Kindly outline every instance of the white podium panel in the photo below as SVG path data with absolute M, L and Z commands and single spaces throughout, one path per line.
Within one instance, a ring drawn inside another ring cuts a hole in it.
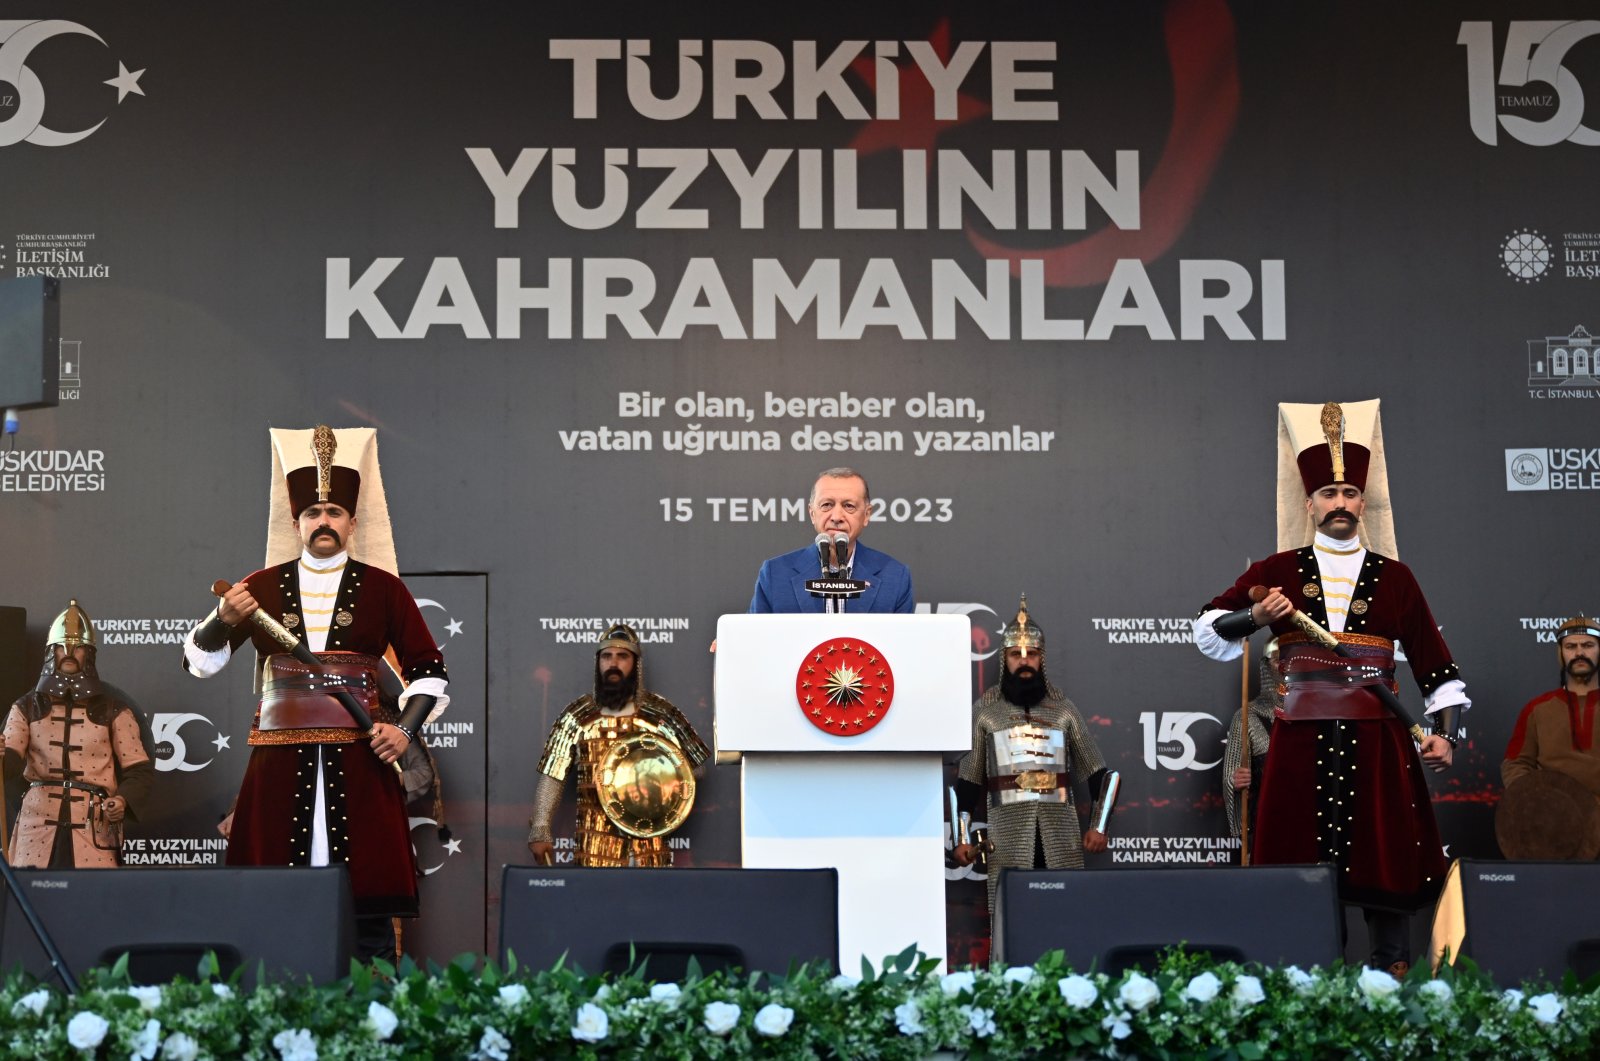
M 970 623 L 966 616 L 844 615 L 725 615 L 718 624 L 715 739 L 717 753 L 742 752 L 742 865 L 751 868 L 837 868 L 839 879 L 840 969 L 855 974 L 864 956 L 877 967 L 910 944 L 943 961 L 946 944 L 943 828 L 944 804 L 942 752 L 965 750 L 970 740 Z M 886 716 L 870 730 L 854 735 L 826 732 L 811 723 L 797 699 L 796 675 L 819 644 L 854 639 L 865 640 L 887 660 L 894 676 L 894 695 Z
M 970 619 L 963 615 L 845 615 L 724 615 L 718 621 L 715 675 L 715 745 L 717 752 L 794 751 L 841 752 L 915 751 L 940 752 L 965 749 L 971 737 Z M 849 736 L 825 733 L 808 721 L 796 699 L 795 678 L 809 650 L 828 639 L 863 639 L 882 652 L 894 673 L 895 696 L 886 717 L 872 730 Z

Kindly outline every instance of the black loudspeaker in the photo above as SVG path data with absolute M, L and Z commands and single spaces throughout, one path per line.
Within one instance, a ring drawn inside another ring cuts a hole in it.
M 27 408 L 57 406 L 59 394 L 59 281 L 49 277 L 22 277 L 0 281 L 0 407 Z
M 1600 864 L 1589 862 L 1486 861 L 1461 859 L 1453 865 L 1434 913 L 1433 944 L 1435 957 L 1447 945 L 1452 955 L 1468 956 L 1503 987 L 1516 986 L 1529 977 L 1559 983 L 1569 969 L 1582 980 L 1600 971 Z
M 1078 870 L 1005 870 L 999 882 L 994 933 L 995 957 L 1013 965 L 1030 964 L 1047 951 L 1062 950 L 1071 967 L 1080 971 L 1093 967 L 1114 975 L 1130 967 L 1152 968 L 1160 951 L 1175 945 L 1209 953 L 1218 960 L 1252 961 L 1273 965 L 1325 965 L 1341 958 L 1340 908 L 1332 866 L 1315 866 Z
M 95 965 L 111 965 L 124 953 L 129 955 L 129 974 L 136 983 L 164 983 L 177 974 L 192 979 L 205 952 L 216 951 L 224 978 L 242 966 L 246 985 L 254 983 L 258 962 L 264 962 L 268 977 L 308 976 L 317 983 L 331 983 L 348 974 L 353 948 L 353 908 L 347 872 L 342 868 L 137 868 L 57 871 L 17 870 L 21 887 L 75 976 Z M 15 900 L 7 891 L 0 920 L 0 972 L 8 973 L 19 965 L 44 980 L 55 976 L 43 949 Z
M 0 606 L 0 711 L 7 709 L 19 697 L 37 682 L 39 660 L 32 669 L 27 664 L 25 642 L 26 610 L 20 607 Z
M 512 953 L 520 965 L 544 970 L 562 958 L 586 972 L 620 972 L 628 967 L 631 951 L 635 961 L 648 958 L 647 975 L 660 981 L 682 980 L 690 956 L 707 972 L 731 968 L 785 975 L 793 963 L 810 962 L 838 970 L 838 887 L 836 870 L 552 868 L 506 866 L 503 876 L 500 961 Z

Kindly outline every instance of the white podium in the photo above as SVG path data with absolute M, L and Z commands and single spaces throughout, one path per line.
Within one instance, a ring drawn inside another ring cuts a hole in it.
M 863 956 L 879 968 L 885 958 L 912 944 L 942 962 L 946 950 L 943 752 L 967 750 L 971 737 L 970 620 L 962 615 L 845 615 L 723 615 L 718 622 L 715 676 L 715 748 L 719 757 L 742 754 L 742 865 L 751 868 L 836 868 L 839 876 L 840 968 L 854 975 Z M 875 714 L 884 683 L 893 689 L 882 714 Z M 828 699 L 831 678 L 833 696 L 846 702 L 837 708 Z

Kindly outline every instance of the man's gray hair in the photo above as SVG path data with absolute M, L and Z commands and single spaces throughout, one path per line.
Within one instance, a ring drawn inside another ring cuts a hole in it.
M 840 466 L 826 469 L 820 472 L 814 481 L 808 504 L 814 506 L 816 499 L 816 484 L 824 478 L 857 478 L 862 481 L 866 500 L 870 502 L 871 498 L 870 489 L 864 476 L 854 469 L 846 466 Z

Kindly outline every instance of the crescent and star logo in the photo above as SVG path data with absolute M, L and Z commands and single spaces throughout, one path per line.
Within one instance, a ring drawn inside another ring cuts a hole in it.
M 857 639 L 845 638 L 822 642 L 808 653 L 801 662 L 796 675 L 796 700 L 808 721 L 825 732 L 849 736 L 859 735 L 873 728 L 885 717 L 893 701 L 894 681 L 892 670 L 883 653 L 867 642 Z
M 443 857 L 439 863 L 430 867 L 423 867 L 421 863 L 421 852 L 416 851 L 416 843 L 413 839 L 413 852 L 417 856 L 419 869 L 423 876 L 431 875 L 443 868 L 448 857 L 462 853 L 462 840 L 453 838 L 440 844 L 431 845 L 438 851 L 442 851 Z M 409 817 L 409 830 L 414 834 L 418 826 L 429 825 L 437 829 L 437 821 L 429 817 Z
M 197 713 L 157 713 L 152 716 L 152 737 L 157 746 L 156 771 L 161 772 L 179 771 L 192 772 L 202 769 L 215 760 L 215 754 L 201 762 L 189 762 L 189 746 L 182 732 L 185 727 L 196 721 L 205 723 L 214 735 L 211 739 L 197 742 L 197 746 L 212 744 L 216 753 L 230 748 L 230 737 L 219 732 L 209 718 Z M 171 750 L 163 756 L 164 747 Z
M 91 29 L 78 23 L 61 20 L 0 20 L 0 97 L 6 96 L 5 85 L 14 88 L 14 113 L 0 124 L 0 147 L 25 142 L 44 147 L 66 146 L 82 140 L 97 131 L 105 122 L 104 118 L 89 128 L 75 131 L 56 130 L 44 125 L 45 91 L 42 80 L 26 63 L 35 47 L 48 39 L 62 35 L 84 35 L 104 45 L 105 41 Z M 146 95 L 138 83 L 145 70 L 130 71 L 119 59 L 117 76 L 102 82 L 118 89 L 118 105 L 131 93 Z
M 462 623 L 449 614 L 449 610 L 438 602 L 430 599 L 417 599 L 416 601 L 419 611 L 430 607 L 439 609 L 450 619 L 443 628 L 447 633 L 450 639 L 463 632 Z M 443 652 L 444 643 L 437 643 L 436 648 Z

